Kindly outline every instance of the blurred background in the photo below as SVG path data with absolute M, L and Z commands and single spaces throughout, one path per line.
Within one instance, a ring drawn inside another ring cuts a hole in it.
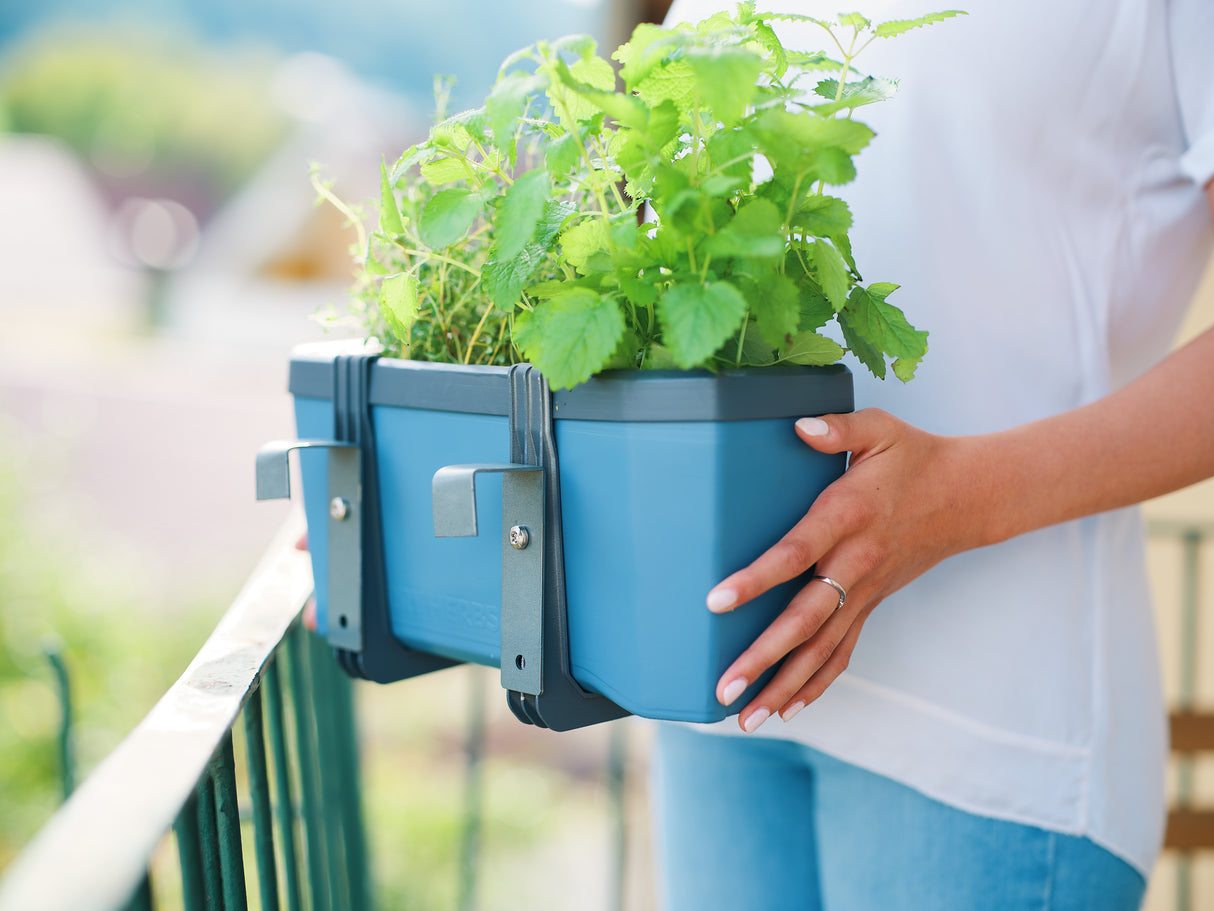
M 62 653 L 72 673 L 81 773 L 97 763 L 150 708 L 206 638 L 284 516 L 285 505 L 253 499 L 253 456 L 261 442 L 294 435 L 286 378 L 287 353 L 298 343 L 354 333 L 332 317 L 344 307 L 353 235 L 335 209 L 317 206 L 308 173 L 314 161 L 342 198 L 356 202 L 376 195 L 379 165 L 425 134 L 434 111 L 434 76 L 449 75 L 452 110 L 480 103 L 506 53 L 539 39 L 586 31 L 612 48 L 641 20 L 660 21 L 662 0 L 444 0 L 352 0 L 324 5 L 313 0 L 43 0 L 0 4 L 0 840 L 0 871 L 60 801 L 53 749 L 58 710 L 46 653 Z M 457 669 L 397 687 L 360 687 L 369 828 L 378 887 L 387 907 L 454 908 L 462 795 L 462 725 L 469 700 L 486 694 L 490 715 L 481 902 L 491 908 L 606 908 L 608 849 L 603 730 L 548 736 L 507 718 L 493 675 Z M 628 908 L 653 907 L 644 797 L 645 729 L 630 735 Z M 1151 551 L 1159 590 L 1170 693 L 1178 692 L 1175 548 L 1163 543 Z M 1214 519 L 1214 494 L 1208 485 L 1151 504 L 1155 518 L 1200 521 Z M 1214 278 L 1208 276 L 1186 334 L 1214 322 Z M 1214 705 L 1214 669 L 1198 678 L 1198 700 Z M 1166 874 L 1153 901 L 1172 902 Z M 1214 896 L 1214 868 L 1199 871 Z M 1197 784 L 1214 794 L 1214 770 Z
M 61 651 L 72 676 L 80 777 L 113 748 L 187 665 L 253 567 L 285 513 L 285 504 L 253 500 L 253 456 L 262 442 L 295 435 L 285 375 L 289 350 L 301 342 L 354 333 L 327 318 L 345 307 L 354 235 L 333 206 L 319 206 L 308 175 L 314 162 L 341 197 L 355 204 L 378 194 L 379 165 L 425 135 L 433 117 L 435 76 L 448 77 L 450 111 L 480 104 L 506 54 L 540 39 L 585 32 L 614 48 L 642 18 L 660 18 L 663 6 L 625 0 L 444 1 L 345 0 L 341 3 L 213 0 L 44 0 L 0 7 L 0 871 L 60 803 L 54 739 L 59 713 L 46 651 Z M 608 851 L 603 732 L 551 738 L 508 719 L 494 675 L 464 667 L 404 687 L 358 688 L 364 725 L 368 822 L 377 882 L 385 907 L 452 908 L 456 903 L 463 790 L 464 717 L 481 690 L 490 710 L 481 883 L 482 908 L 606 907 Z

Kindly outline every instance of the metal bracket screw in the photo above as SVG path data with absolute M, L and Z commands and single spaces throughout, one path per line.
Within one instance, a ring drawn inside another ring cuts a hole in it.
M 350 514 L 350 505 L 349 501 L 341 497 L 334 497 L 330 503 L 329 512 L 331 517 L 337 521 L 344 521 Z
M 528 546 L 530 538 L 529 530 L 525 526 L 515 525 L 510 529 L 509 536 L 509 542 L 512 547 L 517 550 L 523 550 Z

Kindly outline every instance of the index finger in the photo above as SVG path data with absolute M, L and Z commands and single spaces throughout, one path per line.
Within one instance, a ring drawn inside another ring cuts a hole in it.
M 799 522 L 775 544 L 746 567 L 732 574 L 712 588 L 705 602 L 711 611 L 720 613 L 731 610 L 755 598 L 777 585 L 795 578 L 812 566 L 842 537 L 845 530 L 845 516 L 841 511 L 832 507 L 833 500 L 828 487 Z

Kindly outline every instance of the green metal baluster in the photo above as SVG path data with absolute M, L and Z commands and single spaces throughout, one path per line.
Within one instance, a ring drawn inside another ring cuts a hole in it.
M 477 906 L 477 890 L 479 875 L 479 861 L 483 815 L 484 769 L 483 765 L 486 719 L 484 686 L 477 668 L 469 668 L 467 674 L 469 686 L 465 742 L 465 774 L 464 821 L 461 846 L 458 908 L 462 911 L 474 911 Z
M 72 746 L 73 715 L 69 674 L 63 656 L 62 651 L 58 644 L 53 644 L 46 647 L 45 654 L 54 672 L 56 683 L 56 691 L 61 707 L 60 725 L 58 732 L 58 750 L 62 797 L 65 802 L 74 790 L 75 783 L 74 768 L 74 752 Z
M 225 736 L 213 761 L 218 841 L 225 911 L 247 911 L 247 896 L 244 872 L 240 814 L 236 784 L 232 735 L 230 729 Z
M 173 828 L 176 836 L 182 881 L 184 904 L 186 911 L 206 911 L 206 895 L 202 853 L 199 837 L 200 828 L 198 806 L 198 797 L 195 791 L 182 808 Z
M 332 678 L 336 669 L 328 646 L 316 636 L 308 637 L 309 656 L 318 739 L 318 754 L 325 840 L 330 878 L 330 897 L 334 911 L 351 911 L 349 882 L 343 834 L 343 815 L 342 811 L 343 785 L 338 757 L 336 715 L 339 710 Z
M 279 911 L 279 902 L 269 781 L 265 743 L 262 704 L 262 692 L 260 687 L 252 692 L 243 712 L 250 795 L 252 801 L 255 854 L 257 862 L 259 892 L 262 911 Z
M 611 893 L 611 901 L 608 907 L 620 911 L 624 908 L 627 853 L 627 808 L 626 804 L 627 768 L 627 727 L 618 721 L 611 723 L 607 771 L 608 792 L 613 832 L 612 844 L 613 854 Z
M 352 681 L 332 660 L 328 662 L 337 712 L 335 719 L 340 773 L 339 778 L 342 785 L 341 807 L 350 892 L 350 904 L 357 911 L 372 911 L 373 905 L 371 896 L 363 815 L 360 765 Z
M 150 878 L 146 874 L 140 881 L 135 891 L 125 907 L 125 911 L 152 911 L 154 906 Z
M 1180 677 L 1179 708 L 1183 711 L 1191 711 L 1195 704 L 1197 677 L 1197 653 L 1200 576 L 1200 553 L 1203 537 L 1200 529 L 1192 528 L 1185 531 L 1181 537 L 1183 553 Z M 1181 911 L 1191 911 L 1193 904 L 1192 890 L 1193 882 L 1191 851 L 1180 851 L 1177 860 L 1177 908 Z M 1192 756 L 1185 755 L 1178 758 L 1177 805 L 1185 809 L 1191 805 L 1193 790 L 1194 760 Z
M 312 690 L 308 657 L 307 631 L 297 624 L 289 635 L 289 673 L 294 710 L 302 795 L 302 811 L 307 849 L 308 875 L 313 911 L 330 911 L 329 884 L 323 830 L 321 799 L 317 758 L 317 735 L 311 698 Z
M 277 802 L 275 808 L 280 836 L 288 911 L 302 911 L 298 862 L 296 819 L 285 730 L 283 698 L 279 672 L 279 659 L 276 655 L 265 671 L 262 684 L 266 697 L 266 719 L 268 723 L 274 767 Z
M 222 908 L 222 879 L 215 802 L 215 787 L 212 775 L 212 766 L 208 765 L 197 786 L 198 830 L 204 889 L 204 908 L 209 910 Z

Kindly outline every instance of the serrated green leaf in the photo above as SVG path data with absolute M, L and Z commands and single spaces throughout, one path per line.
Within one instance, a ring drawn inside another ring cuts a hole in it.
M 620 216 L 616 216 L 612 221 L 609 232 L 610 241 L 613 247 L 629 249 L 634 248 L 639 241 L 640 229 L 632 212 L 625 212 Z
M 756 328 L 752 322 L 747 327 L 746 333 L 742 341 L 742 351 L 737 356 L 738 366 L 768 366 L 776 361 L 775 346 L 770 344 Z
M 831 57 L 823 52 L 816 52 L 810 53 L 788 50 L 786 52 L 789 65 L 805 71 L 830 71 L 837 72 L 841 70 L 843 66 L 842 62 Z
M 714 256 L 739 257 L 779 260 L 785 253 L 785 237 L 780 214 L 775 205 L 766 199 L 758 199 L 743 206 L 730 218 L 720 232 L 706 239 L 703 249 Z
M 582 221 L 566 230 L 560 237 L 561 248 L 564 259 L 579 272 L 585 273 L 589 271 L 592 259 L 598 254 L 606 253 L 609 249 L 609 228 L 601 219 L 591 218 Z
M 665 347 L 657 343 L 649 345 L 640 368 L 650 370 L 668 370 L 679 369 L 679 365 L 671 352 Z
M 639 307 L 645 308 L 651 306 L 656 302 L 658 294 L 656 287 L 652 284 L 634 276 L 621 276 L 619 280 L 620 289 L 629 301 Z
M 891 366 L 896 377 L 900 380 L 905 383 L 913 379 L 921 359 L 912 359 L 900 358 L 895 360 Z
M 733 47 L 714 47 L 692 51 L 685 56 L 694 74 L 700 98 L 726 127 L 732 126 L 742 119 L 755 92 L 757 78 L 762 69 L 762 59 L 756 54 L 743 48 Z
M 785 273 L 794 283 L 798 289 L 800 314 L 798 327 L 803 330 L 815 330 L 824 326 L 835 316 L 835 311 L 825 296 L 820 286 L 806 269 L 807 264 L 803 262 L 801 251 L 794 249 L 789 251 L 785 261 Z
M 852 225 L 851 213 L 845 202 L 839 198 L 817 194 L 808 196 L 801 201 L 793 217 L 791 226 L 799 229 L 807 235 L 822 238 L 827 238 L 846 233 Z
M 493 218 L 494 240 L 490 256 L 497 261 L 505 261 L 514 257 L 533 240 L 537 225 L 544 213 L 550 197 L 550 187 L 547 171 L 536 170 L 522 174 L 508 189 L 498 204 Z
M 688 111 L 695 102 L 696 78 L 690 63 L 685 60 L 672 60 L 663 66 L 653 69 L 636 88 L 636 93 L 640 100 L 652 108 L 668 101 L 673 103 L 679 111 Z
M 800 287 L 800 328 L 805 329 L 819 329 L 826 325 L 835 315 L 833 308 L 817 284 L 810 280 Z
M 813 110 L 822 115 L 830 115 L 840 110 L 851 109 L 889 99 L 897 92 L 897 83 L 893 80 L 871 76 L 858 81 L 845 84 L 842 95 L 837 97 L 838 81 L 834 79 L 821 80 L 815 88 L 815 92 L 821 96 L 829 99 L 828 103 L 813 106 Z
M 535 228 L 534 237 L 534 244 L 544 252 L 549 251 L 553 249 L 566 220 L 571 215 L 577 211 L 576 206 L 569 202 L 558 199 L 551 199 L 546 202 L 543 213 Z
M 624 80 L 626 91 L 635 91 L 637 87 L 663 59 L 670 42 L 670 34 L 666 28 L 650 23 L 641 23 L 635 28 L 629 41 L 620 46 L 611 56 L 621 64 L 620 76 Z
M 485 108 L 496 145 L 506 153 L 508 159 L 513 161 L 515 143 L 514 138 L 520 119 L 527 107 L 530 99 L 548 87 L 548 80 L 546 76 L 514 70 L 500 77 L 493 87 L 485 102 Z
M 434 250 L 443 249 L 464 236 L 482 210 L 482 197 L 474 191 L 463 188 L 450 188 L 435 193 L 422 209 L 418 227 L 421 240 Z
M 959 15 L 968 15 L 963 11 L 951 10 L 932 13 L 911 20 L 893 20 L 881 23 L 874 29 L 876 36 L 884 38 L 895 37 L 915 28 L 934 24 Z
M 562 124 L 571 131 L 578 129 L 578 125 L 589 120 L 601 109 L 599 103 L 604 101 L 604 96 L 613 96 L 616 82 L 615 72 L 607 61 L 597 56 L 583 57 L 567 67 L 563 62 L 558 68 L 559 81 L 548 88 L 548 95 Z
M 615 300 L 586 289 L 574 288 L 527 312 L 520 313 L 515 317 L 514 339 L 529 360 L 539 368 L 553 389 L 569 388 L 585 380 L 602 368 L 614 352 L 625 330 L 624 316 Z
M 630 330 L 625 330 L 611 355 L 605 364 L 603 369 L 636 369 L 640 358 L 642 345 L 638 336 Z
M 755 135 L 763 152 L 776 170 L 825 178 L 829 184 L 842 184 L 854 179 L 855 173 L 850 158 L 866 146 L 875 135 L 870 128 L 856 121 L 823 117 L 811 111 L 795 112 L 771 109 L 760 113 L 755 126 Z
M 816 24 L 827 30 L 831 29 L 832 23 L 826 20 L 816 18 L 803 14 L 787 12 L 779 12 L 775 13 L 765 13 L 763 17 L 764 19 L 776 21 L 803 22 Z
M 489 125 L 489 119 L 486 110 L 482 108 L 465 110 L 452 115 L 434 128 L 434 134 L 440 136 L 446 131 L 450 131 L 453 138 L 458 137 L 453 143 L 459 147 L 465 147 L 471 140 L 484 144 L 490 140 Z
M 585 34 L 575 34 L 561 37 L 551 43 L 551 48 L 553 52 L 574 54 L 583 59 L 593 56 L 597 48 L 597 43 L 592 36 Z
M 601 57 L 594 56 L 592 51 L 589 56 L 584 56 L 570 65 L 569 69 L 574 78 L 583 83 L 598 89 L 610 92 L 614 92 L 616 88 L 616 76 L 615 71 L 609 62 Z
M 800 298 L 797 287 L 791 278 L 778 273 L 774 273 L 760 281 L 747 285 L 746 289 L 750 312 L 754 315 L 758 330 L 771 348 L 779 348 L 786 344 L 789 338 L 797 332 L 800 322 Z
M 846 313 L 839 313 L 838 322 L 848 348 L 877 379 L 884 379 L 886 374 L 886 364 L 883 354 L 863 336 L 854 329 Z
M 927 333 L 914 329 L 900 309 L 871 294 L 869 289 L 858 286 L 851 291 L 845 313 L 854 330 L 875 347 L 892 357 L 918 360 L 927 353 Z
M 393 235 L 398 235 L 404 233 L 404 228 L 393 187 L 388 175 L 386 162 L 381 159 L 381 190 L 379 227 L 381 232 Z
M 420 166 L 420 171 L 424 179 L 431 184 L 437 186 L 469 178 L 469 166 L 460 158 L 443 156 L 422 162 Z
M 744 187 L 749 185 L 752 179 L 754 155 L 757 142 L 751 131 L 744 127 L 725 130 L 719 130 L 710 137 L 706 147 L 713 168 L 725 175 L 739 179 Z
M 562 86 L 597 110 L 601 111 L 618 123 L 636 129 L 644 129 L 648 119 L 648 110 L 645 104 L 637 97 L 600 88 L 585 82 L 576 77 L 570 67 L 558 58 L 553 65 L 553 70 Z M 576 124 L 565 124 L 571 130 L 576 128 Z M 567 96 L 559 95 L 562 100 L 567 101 Z
M 545 165 L 551 178 L 556 181 L 563 180 L 578 162 L 581 152 L 576 136 L 571 133 L 567 133 L 546 144 L 544 152 L 545 158 Z
M 868 285 L 866 290 L 870 296 L 876 300 L 884 302 L 888 296 L 899 288 L 900 286 L 894 283 L 878 282 Z
M 927 353 L 927 333 L 913 328 L 898 308 L 885 302 L 884 298 L 896 287 L 882 282 L 876 290 L 857 287 L 852 290 L 847 306 L 838 318 L 849 347 L 879 379 L 885 376 L 885 355 L 895 357 L 894 374 L 905 382 L 912 377 L 918 364 Z
M 700 190 L 707 195 L 721 197 L 728 197 L 747 184 L 746 180 L 740 177 L 722 174 L 709 177 L 700 184 Z
M 850 154 L 840 148 L 825 148 L 813 152 L 808 156 L 810 164 L 808 171 L 827 185 L 840 186 L 847 184 L 854 180 L 856 176 L 856 170 Z
M 663 328 L 663 337 L 675 361 L 683 368 L 692 368 L 707 360 L 739 327 L 746 311 L 746 301 L 736 287 L 726 282 L 719 281 L 701 285 L 687 283 L 671 285 L 657 300 L 657 312 Z
M 389 329 L 401 344 L 407 346 L 410 338 L 411 327 L 418 314 L 418 277 L 411 273 L 400 273 L 386 278 L 380 283 L 379 305 Z
M 792 337 L 791 341 L 780 348 L 780 360 L 802 365 L 823 366 L 838 362 L 844 354 L 844 349 L 833 340 L 812 331 L 803 331 Z
M 831 236 L 831 240 L 853 274 L 856 281 L 863 281 L 855 262 L 849 237 L 847 233 L 843 232 Z
M 500 309 L 509 312 L 517 305 L 532 276 L 543 259 L 544 251 L 534 245 L 528 245 L 517 256 L 505 261 L 488 260 L 481 269 L 481 283 L 492 302 Z
M 762 46 L 772 62 L 773 68 L 772 72 L 776 80 L 782 79 L 788 68 L 788 55 L 775 32 L 769 24 L 760 20 L 751 23 L 757 41 Z
M 870 20 L 859 13 L 853 12 L 849 13 L 839 14 L 838 19 L 839 24 L 860 29 L 866 28 L 870 26 Z
M 847 303 L 851 280 L 845 263 L 837 251 L 829 242 L 820 239 L 814 241 L 811 248 L 816 279 L 836 313 L 840 312 Z

